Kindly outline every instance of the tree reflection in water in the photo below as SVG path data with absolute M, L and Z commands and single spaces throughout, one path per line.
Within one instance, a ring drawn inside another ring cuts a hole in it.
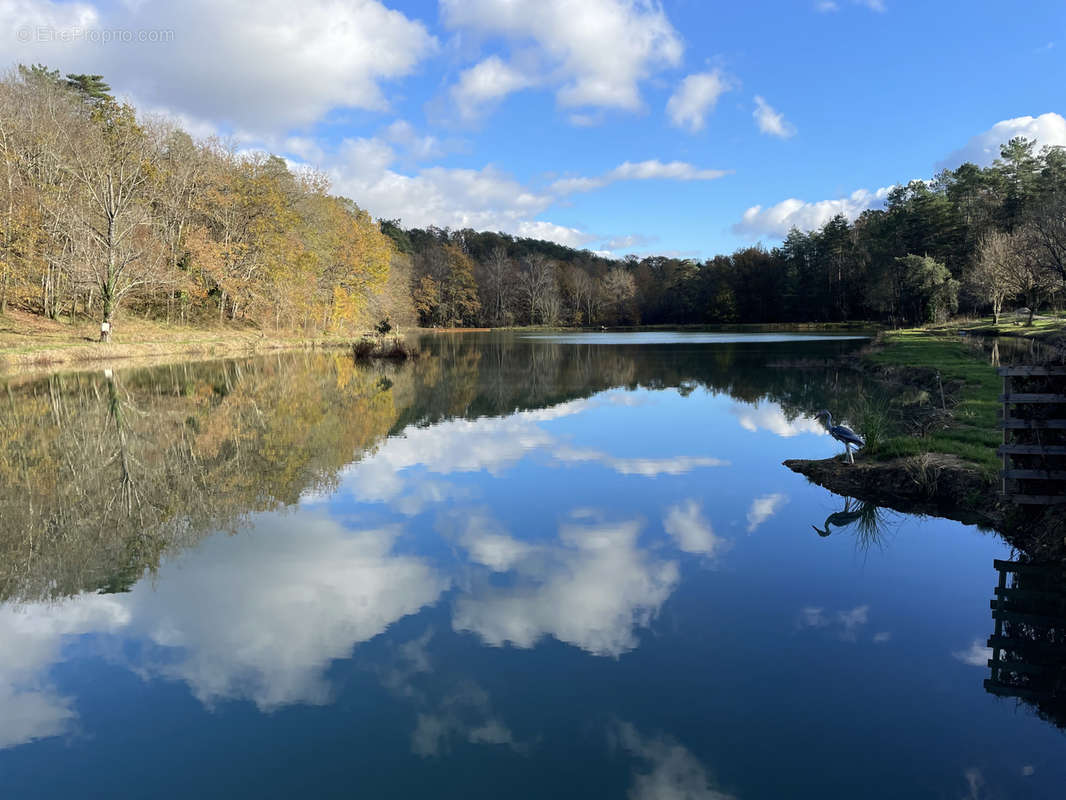
M 859 376 L 830 369 L 766 369 L 766 364 L 790 353 L 787 345 L 717 345 L 710 349 L 671 345 L 611 347 L 526 340 L 517 336 L 431 336 L 421 343 L 429 357 L 401 365 L 356 365 L 346 353 L 301 353 L 150 368 L 51 375 L 42 379 L 8 379 L 4 387 L 8 409 L 0 418 L 0 600 L 56 598 L 88 590 L 125 591 L 167 553 L 189 547 L 214 530 L 236 530 L 249 515 L 295 505 L 302 496 L 328 494 L 344 468 L 408 425 L 424 426 L 447 419 L 510 415 L 517 410 L 539 409 L 590 396 L 611 387 L 704 389 L 746 402 L 770 401 L 779 405 L 788 423 L 826 404 L 829 392 L 843 413 L 865 401 Z M 827 354 L 855 347 L 857 342 L 829 340 L 818 344 Z

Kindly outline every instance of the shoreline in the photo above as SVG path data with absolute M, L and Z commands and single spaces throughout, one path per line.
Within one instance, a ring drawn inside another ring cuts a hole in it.
M 102 343 L 93 338 L 98 332 L 97 324 L 79 320 L 76 324 L 41 319 L 32 315 L 9 311 L 8 315 L 0 317 L 0 378 L 7 379 L 59 371 L 91 370 L 100 368 L 150 366 L 191 359 L 199 360 L 250 357 L 267 353 L 302 350 L 349 349 L 363 339 L 378 336 L 370 330 L 349 333 L 311 336 L 282 332 L 272 334 L 252 327 L 211 327 L 173 326 L 133 319 L 122 321 L 111 343 Z M 391 334 L 403 338 L 416 329 L 400 329 Z
M 45 320 L 35 315 L 9 311 L 7 316 L 0 318 L 0 377 L 7 378 L 64 370 L 93 369 L 111 364 L 126 366 L 151 366 L 192 356 L 201 359 L 254 356 L 261 353 L 300 350 L 348 348 L 365 336 L 373 336 L 370 330 L 343 336 L 287 336 L 283 333 L 271 335 L 254 328 L 175 327 L 132 319 L 121 322 L 111 344 L 95 341 L 96 323 L 82 320 L 75 324 Z M 611 327 L 611 331 L 697 330 L 750 332 L 772 330 L 781 331 L 876 332 L 877 327 L 867 322 L 841 323 L 789 323 Z M 600 331 L 596 328 L 534 326 L 491 328 L 401 328 L 393 333 L 402 337 L 419 334 L 436 335 L 471 333 L 541 331 Z
M 350 348 L 358 338 L 344 339 L 274 339 L 235 334 L 200 340 L 167 341 L 132 343 L 89 343 L 29 350 L 21 353 L 0 353 L 0 378 L 10 378 L 64 370 L 91 370 L 114 364 L 124 367 L 151 366 L 168 363 L 189 356 L 204 360 L 261 355 L 265 353 L 301 350 Z
M 839 359 L 839 365 L 862 372 L 890 389 L 915 388 L 931 391 L 943 370 L 950 401 L 943 438 L 926 438 L 916 434 L 895 437 L 860 454 L 853 466 L 838 456 L 820 460 L 788 459 L 782 465 L 836 494 L 904 513 L 936 516 L 997 531 L 1013 547 L 1036 559 L 1066 560 L 1066 517 L 1062 506 L 1020 507 L 999 492 L 999 470 L 992 471 L 950 436 L 963 433 L 971 423 L 961 420 L 983 404 L 999 403 L 999 380 L 989 363 L 986 375 L 973 376 L 983 358 L 973 357 L 968 364 L 961 341 L 955 352 L 944 349 L 953 334 L 943 328 L 884 335 L 860 355 Z M 995 421 L 988 419 L 976 422 L 979 429 Z M 1062 349 L 1044 342 L 1061 356 Z

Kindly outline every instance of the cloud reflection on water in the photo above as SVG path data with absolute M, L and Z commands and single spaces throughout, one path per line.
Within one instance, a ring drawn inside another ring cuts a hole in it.
M 465 523 L 454 539 L 467 558 L 457 574 L 420 556 L 396 552 L 405 528 L 395 524 L 360 530 L 324 516 L 322 505 L 331 498 L 308 495 L 294 514 L 261 514 L 239 536 L 215 535 L 162 566 L 154 580 L 138 582 L 128 594 L 83 594 L 58 603 L 0 607 L 0 748 L 68 732 L 77 719 L 76 704 L 48 682 L 49 669 L 62 660 L 66 636 L 119 636 L 145 643 L 123 665 L 147 679 L 181 680 L 205 706 L 231 700 L 247 700 L 266 712 L 291 704 L 325 704 L 332 699 L 327 667 L 402 618 L 438 602 L 451 587 L 460 586 L 452 601 L 452 629 L 476 635 L 485 644 L 530 648 L 549 636 L 596 656 L 617 657 L 638 646 L 638 631 L 650 624 L 679 582 L 678 561 L 640 546 L 642 522 L 631 519 L 611 520 L 592 510 L 574 511 L 547 541 L 519 540 L 488 515 L 464 510 Z M 629 393 L 610 393 L 501 418 L 451 419 L 426 427 L 409 427 L 347 470 L 343 483 L 359 500 L 385 503 L 406 518 L 469 497 L 469 490 L 432 476 L 481 470 L 496 475 L 536 451 L 550 467 L 593 462 L 624 476 L 674 476 L 727 462 L 706 456 L 623 457 L 572 445 L 543 427 L 543 423 L 578 414 L 598 404 L 625 407 L 631 404 Z M 722 547 L 696 500 L 665 509 L 663 527 L 682 552 L 711 556 Z M 468 692 L 424 717 L 417 739 L 427 754 L 446 736 L 459 735 L 454 708 L 470 709 Z M 505 726 L 489 714 L 461 735 L 471 741 L 509 743 Z M 405 471 L 417 466 L 424 471 L 413 481 Z M 503 583 L 489 579 L 493 574 L 508 576 Z
M 486 644 L 530 648 L 547 635 L 596 655 L 616 657 L 637 646 L 636 628 L 647 626 L 680 580 L 677 562 L 655 558 L 637 546 L 641 525 L 635 521 L 611 522 L 573 519 L 561 526 L 557 539 L 549 544 L 523 547 L 499 532 L 468 530 L 462 539 L 472 557 L 506 566 L 513 578 L 503 587 L 476 575 L 469 590 L 459 595 L 454 601 L 453 626 L 456 631 L 476 633 Z

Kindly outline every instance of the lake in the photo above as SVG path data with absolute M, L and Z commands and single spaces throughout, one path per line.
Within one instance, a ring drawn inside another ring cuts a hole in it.
M 1059 798 L 1066 780 L 1064 717 L 985 690 L 996 560 L 1012 555 L 996 534 L 941 519 L 902 515 L 835 496 L 780 465 L 787 458 L 826 458 L 841 450 L 813 418 L 822 407 L 847 420 L 884 401 L 883 392 L 852 371 L 822 365 L 863 345 L 862 338 L 784 334 L 476 334 L 427 337 L 417 362 L 362 366 L 338 352 L 290 353 L 238 360 L 7 379 L 0 400 L 0 798 L 134 797 L 735 798 Z

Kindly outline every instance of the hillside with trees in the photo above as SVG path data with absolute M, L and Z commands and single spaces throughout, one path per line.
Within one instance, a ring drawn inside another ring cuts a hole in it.
M 470 230 L 404 228 L 401 220 L 374 220 L 351 199 L 332 195 L 326 175 L 310 169 L 294 169 L 280 156 L 245 152 L 217 139 L 198 141 L 172 123 L 138 116 L 134 108 L 115 100 L 101 75 L 60 75 L 39 65 L 19 68 L 0 82 L 0 315 L 12 308 L 53 319 L 109 321 L 121 312 L 180 325 L 238 325 L 310 335 L 366 330 L 385 317 L 400 326 L 452 327 L 530 325 L 571 326 L 877 321 L 906 326 L 941 321 L 957 313 L 993 313 L 1024 306 L 1035 313 L 1060 300 L 1066 287 L 1066 151 L 1017 138 L 1002 147 L 1001 157 L 985 169 L 970 163 L 891 189 L 883 208 L 867 210 L 853 222 L 838 215 L 813 232 L 793 229 L 778 247 L 752 246 L 701 261 L 655 256 L 617 259 L 544 241 Z
M 117 102 L 99 75 L 60 75 L 41 66 L 21 67 L 0 84 L 0 153 L 3 159 L 0 205 L 0 314 L 13 306 L 54 319 L 86 316 L 108 322 L 121 310 L 164 321 L 191 324 L 227 321 L 312 333 L 343 327 L 360 328 L 389 313 L 402 323 L 413 321 L 405 264 L 368 214 L 348 199 L 331 195 L 326 177 L 311 170 L 293 172 L 281 157 L 243 152 L 218 140 L 195 141 L 182 129 L 162 121 L 139 118 L 132 107 Z

